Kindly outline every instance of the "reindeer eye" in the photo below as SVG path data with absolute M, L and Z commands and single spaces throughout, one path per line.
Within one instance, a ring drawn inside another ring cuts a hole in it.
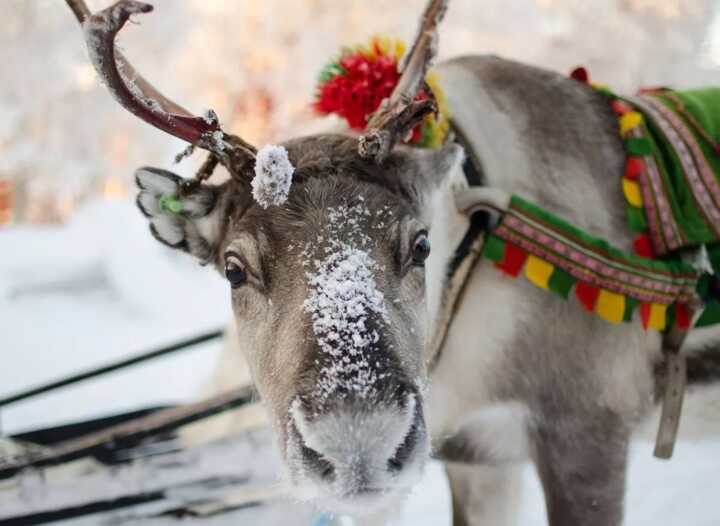
M 232 288 L 237 288 L 245 284 L 247 280 L 247 274 L 245 270 L 237 263 L 233 261 L 227 261 L 225 267 L 225 275 L 227 280 L 229 281 Z
M 414 242 L 412 256 L 413 264 L 420 266 L 423 266 L 425 261 L 430 254 L 430 243 L 428 237 L 427 232 L 420 232 L 417 236 Z

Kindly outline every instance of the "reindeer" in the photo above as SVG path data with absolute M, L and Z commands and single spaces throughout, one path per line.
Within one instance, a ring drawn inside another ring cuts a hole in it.
M 585 85 L 547 71 L 489 56 L 465 56 L 437 65 L 452 111 L 454 129 L 466 139 L 467 152 L 450 139 L 441 149 L 426 151 L 404 146 L 403 139 L 435 106 L 433 100 L 414 101 L 435 52 L 438 24 L 446 7 L 443 1 L 431 0 L 394 93 L 370 119 L 365 135 L 329 134 L 292 139 L 270 154 L 222 130 L 214 113 L 197 118 L 153 89 L 114 48 L 115 36 L 131 15 L 152 10 L 148 4 L 125 0 L 93 15 L 80 0 L 66 0 L 83 27 L 91 59 L 111 93 L 128 111 L 210 155 L 194 180 L 184 180 L 161 168 L 138 169 L 138 204 L 157 240 L 215 267 L 227 280 L 237 327 L 237 344 L 246 352 L 254 381 L 268 411 L 289 476 L 299 495 L 336 510 L 382 510 L 414 485 L 430 452 L 448 462 L 455 525 L 512 524 L 518 461 L 533 460 L 545 493 L 550 525 L 612 526 L 622 522 L 628 444 L 633 431 L 651 411 L 662 385 L 661 337 L 634 324 L 611 325 L 520 280 L 505 279 L 482 260 L 472 270 L 439 354 L 435 355 L 429 338 L 439 330 L 448 287 L 446 273 L 469 219 L 455 207 L 454 190 L 464 185 L 463 156 L 474 158 L 484 186 L 525 196 L 624 249 L 631 249 L 631 237 L 624 227 L 624 207 L 617 179 L 625 158 L 614 118 L 604 97 Z M 253 199 L 254 171 L 262 156 L 274 168 L 288 163 L 294 171 L 286 200 L 269 203 Z M 717 357 L 690 353 L 689 379 L 707 382 L 720 376 Z M 212 185 L 205 180 L 221 164 L 231 176 L 227 182 Z

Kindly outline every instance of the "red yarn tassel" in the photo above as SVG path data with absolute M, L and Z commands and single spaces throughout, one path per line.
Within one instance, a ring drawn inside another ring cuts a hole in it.
M 636 254 L 642 257 L 653 259 L 655 258 L 655 256 L 650 238 L 647 234 L 641 234 L 635 239 L 633 243 Z
M 640 157 L 627 157 L 625 166 L 624 177 L 631 180 L 637 180 L 637 179 L 644 169 L 645 165 L 643 159 Z
M 502 261 L 496 263 L 496 267 L 500 269 L 507 274 L 513 277 L 517 277 L 522 269 L 528 254 L 518 247 L 510 243 L 506 242 L 505 245 L 505 252 Z
M 596 301 L 600 291 L 598 287 L 586 283 L 581 281 L 576 282 L 575 292 L 576 296 L 585 309 L 590 312 L 594 311 Z
M 628 104 L 620 100 L 616 99 L 612 101 L 612 108 L 614 112 L 617 116 L 620 116 L 633 110 Z
M 678 303 L 675 307 L 675 319 L 678 327 L 683 330 L 686 330 L 690 328 L 690 316 L 686 305 Z
M 648 303 L 641 303 L 640 308 L 640 312 L 643 328 L 647 330 L 650 316 L 651 305 Z

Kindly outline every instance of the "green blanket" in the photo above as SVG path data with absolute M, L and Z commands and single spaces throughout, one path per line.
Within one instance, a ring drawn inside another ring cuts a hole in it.
M 637 179 L 641 191 L 645 220 L 655 256 L 665 256 L 678 250 L 703 244 L 709 245 L 720 241 L 720 156 L 716 146 L 720 140 L 720 87 L 700 90 L 682 91 L 659 90 L 645 93 L 628 101 L 643 115 L 642 125 L 630 131 L 628 139 L 646 140 L 650 147 L 649 155 L 640 155 L 646 168 L 639 173 Z M 646 225 L 634 223 L 635 230 L 641 230 Z

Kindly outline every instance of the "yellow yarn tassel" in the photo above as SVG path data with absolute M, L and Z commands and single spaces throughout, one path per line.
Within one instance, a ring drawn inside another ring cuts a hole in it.
M 630 131 L 639 126 L 642 122 L 642 115 L 638 112 L 631 111 L 624 114 L 620 117 L 620 132 L 623 137 Z
M 621 323 L 623 320 L 625 309 L 625 299 L 624 295 L 615 293 L 601 288 L 596 301 L 595 311 L 598 316 L 612 323 Z
M 525 272 L 527 279 L 537 286 L 543 289 L 548 289 L 550 278 L 554 270 L 554 266 L 551 264 L 533 255 L 529 255 L 526 261 Z
M 633 206 L 639 208 L 643 206 L 643 201 L 640 187 L 638 183 L 626 178 L 622 178 L 622 188 L 625 196 L 628 202 Z
M 650 312 L 648 320 L 648 327 L 656 329 L 661 331 L 665 329 L 666 323 L 667 305 L 659 304 L 650 304 Z

